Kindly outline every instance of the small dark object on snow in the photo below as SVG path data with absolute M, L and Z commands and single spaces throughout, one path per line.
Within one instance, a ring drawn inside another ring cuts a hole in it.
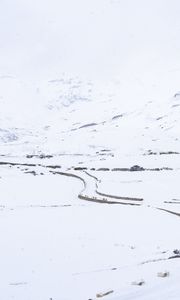
M 133 285 L 141 286 L 145 284 L 145 281 L 143 280 L 141 280 L 137 282 L 132 282 L 132 286 Z
M 170 273 L 167 271 L 163 272 L 159 272 L 157 275 L 157 276 L 162 278 L 169 277 Z

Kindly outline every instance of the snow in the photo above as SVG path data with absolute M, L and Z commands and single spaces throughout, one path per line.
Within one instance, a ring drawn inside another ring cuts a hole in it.
M 174 282 L 178 281 L 178 264 L 173 260 L 164 260 L 173 254 L 173 250 L 178 247 L 179 230 L 172 231 L 172 228 L 178 228 L 179 219 L 171 215 L 164 214 L 159 211 L 143 207 L 106 206 L 78 200 L 77 195 L 81 187 L 79 182 L 70 178 L 45 175 L 37 178 L 29 174 L 23 175 L 16 170 L 6 170 L 1 182 L 1 190 L 6 200 L 2 201 L 1 220 L 1 268 L 3 272 L 3 277 L 1 283 L 1 290 L 6 299 L 24 299 L 24 296 L 28 299 L 70 299 L 74 298 L 81 299 L 94 298 L 97 292 L 114 289 L 117 297 L 132 297 L 144 295 L 148 299 L 149 292 L 155 295 L 158 286 L 157 296 L 163 294 L 164 281 L 170 282 L 170 286 L 167 292 L 167 299 Z M 163 279 L 157 278 L 157 273 L 167 269 L 170 273 L 170 277 Z M 135 287 L 131 283 L 142 278 L 146 281 L 147 286 Z M 153 263 L 141 264 L 154 259 L 158 261 Z M 7 193 L 6 184 L 13 190 Z M 27 194 L 23 187 L 29 188 Z
M 180 203 L 179 186 L 180 158 L 179 135 L 180 121 L 180 88 L 179 84 L 180 66 L 179 13 L 180 5 L 178 0 L 169 1 L 115 0 L 65 0 L 30 0 L 1 0 L 0 21 L 0 186 L 1 195 L 0 206 L 1 249 L 0 264 L 0 292 L 2 300 L 96 300 L 101 295 L 103 299 L 120 300 L 179 299 L 179 247 L 179 229 Z M 159 278 L 158 273 L 168 274 Z

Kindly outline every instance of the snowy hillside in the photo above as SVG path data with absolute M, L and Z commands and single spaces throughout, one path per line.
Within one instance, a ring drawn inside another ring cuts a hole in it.
M 179 234 L 180 198 L 179 188 L 180 156 L 180 38 L 180 4 L 178 0 L 98 0 L 50 0 L 12 0 L 1 0 L 0 9 L 0 186 L 1 193 L 0 212 L 1 233 L 0 248 L 1 281 L 0 294 L 3 300 L 94 300 L 100 298 L 114 300 L 141 300 L 168 299 L 179 300 L 180 295 L 179 284 L 180 275 L 179 270 L 180 255 Z

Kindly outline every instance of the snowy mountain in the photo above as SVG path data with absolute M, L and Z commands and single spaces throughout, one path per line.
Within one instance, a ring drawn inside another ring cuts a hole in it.
M 180 256 L 179 235 L 180 198 L 178 185 L 180 154 L 179 134 L 180 124 L 180 41 L 179 37 L 180 23 L 179 15 L 180 7 L 179 1 L 161 0 L 98 0 L 65 0 L 25 0 L 1 0 L 0 9 L 0 151 L 1 227 L 1 285 L 0 290 L 3 300 L 78 300 L 99 299 L 125 300 L 179 299 L 179 260 Z

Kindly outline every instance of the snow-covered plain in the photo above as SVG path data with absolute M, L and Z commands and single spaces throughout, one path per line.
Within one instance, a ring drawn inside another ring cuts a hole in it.
M 0 279 L 0 295 L 3 300 L 86 300 L 90 299 L 133 300 L 179 300 L 180 296 L 180 236 L 179 232 L 180 202 L 179 182 L 180 166 L 180 38 L 180 4 L 178 0 L 85 0 L 45 0 L 1 0 L 0 9 L 0 185 L 1 196 L 0 205 Z

